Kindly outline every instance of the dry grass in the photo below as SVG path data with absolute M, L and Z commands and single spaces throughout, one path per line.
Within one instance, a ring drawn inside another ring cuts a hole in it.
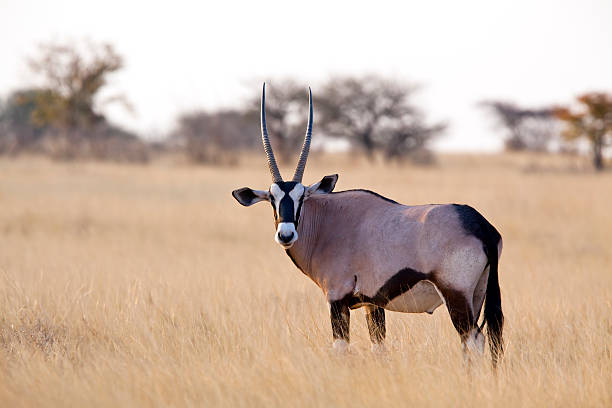
M 270 206 L 239 207 L 230 196 L 231 189 L 245 185 L 262 189 L 270 182 L 261 158 L 249 160 L 244 167 L 228 170 L 158 165 L 139 167 L 80 163 L 58 165 L 39 160 L 0 161 L 0 406 L 471 406 L 612 406 L 612 243 L 612 173 L 597 175 L 587 171 L 567 171 L 556 165 L 523 169 L 535 158 L 494 156 L 490 157 L 446 157 L 437 168 L 364 167 L 339 158 L 312 160 L 305 178 L 311 182 L 336 171 L 341 174 L 337 189 L 368 187 L 405 203 L 468 202 L 477 208 L 498 227 L 505 239 L 500 275 L 506 322 L 507 356 L 497 377 L 485 366 L 469 378 L 463 368 L 458 338 L 443 307 L 430 316 L 388 313 L 388 352 L 383 358 L 371 355 L 362 309 L 352 313 L 352 354 L 341 357 L 332 352 L 327 306 L 318 288 L 298 271 L 274 241 Z

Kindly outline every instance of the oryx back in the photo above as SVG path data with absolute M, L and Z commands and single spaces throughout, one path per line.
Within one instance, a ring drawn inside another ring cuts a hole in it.
M 488 261 L 481 240 L 464 229 L 460 216 L 455 205 L 437 205 L 405 206 L 366 190 L 352 190 L 313 197 L 304 203 L 303 221 L 298 230 L 302 239 L 290 251 L 298 266 L 320 286 L 330 302 L 350 296 L 352 308 L 367 304 L 373 304 L 389 310 L 404 312 L 431 312 L 443 303 L 438 285 L 472 292 Z

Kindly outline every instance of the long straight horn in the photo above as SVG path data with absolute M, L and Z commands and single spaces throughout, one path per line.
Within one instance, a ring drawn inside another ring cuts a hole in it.
M 313 115 L 313 111 L 312 94 L 309 86 L 309 108 L 308 123 L 306 133 L 296 170 L 293 177 L 293 181 L 301 183 L 310 147 L 312 133 Z
M 265 87 L 266 85 L 264 81 L 261 102 L 261 123 L 262 141 L 263 145 L 267 158 L 268 166 L 273 179 L 273 183 L 281 182 L 282 178 L 276 162 L 272 148 L 270 143 L 266 125 L 265 102 Z

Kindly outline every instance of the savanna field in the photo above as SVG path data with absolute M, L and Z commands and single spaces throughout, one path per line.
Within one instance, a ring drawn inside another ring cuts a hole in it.
M 246 209 L 235 202 L 229 192 L 241 186 L 264 189 L 271 183 L 263 155 L 245 158 L 240 167 L 200 167 L 159 162 L 144 166 L 74 162 L 61 164 L 34 158 L 0 161 L 0 407 L 72 406 L 77 407 L 165 407 L 170 406 L 293 407 L 438 406 L 493 407 L 612 407 L 612 171 L 600 175 L 569 159 L 527 156 L 441 156 L 437 165 L 427 167 L 370 165 L 340 157 L 324 157 L 312 153 L 303 180 L 311 184 L 327 174 L 340 173 L 336 189 L 367 188 L 406 204 L 453 202 L 471 204 L 496 226 L 505 240 L 499 273 L 505 324 L 506 356 L 496 376 L 490 370 L 488 350 L 484 363 L 466 375 L 459 340 L 444 305 L 431 316 L 387 312 L 387 354 L 372 355 L 363 309 L 351 313 L 351 353 L 339 356 L 333 351 L 327 304 L 319 288 L 297 270 L 275 241 L 272 210 L 265 202 Z

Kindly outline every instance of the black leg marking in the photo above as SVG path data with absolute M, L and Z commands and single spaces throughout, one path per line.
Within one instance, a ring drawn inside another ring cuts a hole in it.
M 474 318 L 472 309 L 470 303 L 466 297 L 460 292 L 452 289 L 440 288 L 443 296 L 453 324 L 461 338 L 462 342 L 466 340 L 469 332 L 477 326 Z
M 332 330 L 334 340 L 342 339 L 349 342 L 350 309 L 348 299 L 353 296 L 351 294 L 341 300 L 330 302 L 330 314 Z
M 372 343 L 377 344 L 383 343 L 385 339 L 386 333 L 385 316 L 385 312 L 383 308 L 375 306 L 368 306 L 366 309 L 366 319 L 368 327 L 370 338 Z

